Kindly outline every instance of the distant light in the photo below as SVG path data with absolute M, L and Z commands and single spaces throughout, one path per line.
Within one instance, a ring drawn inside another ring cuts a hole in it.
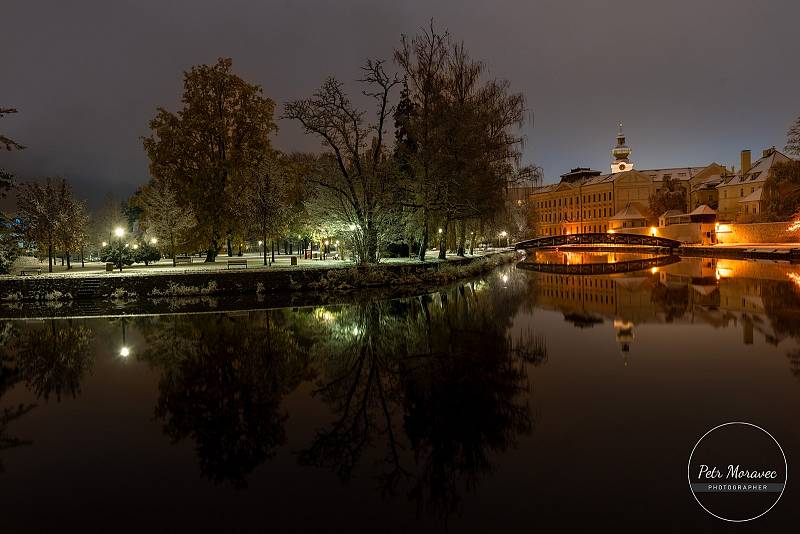
M 650 271 L 652 274 L 656 274 L 658 272 L 658 268 L 656 267 L 652 267 L 650 270 Z
M 443 229 L 442 228 L 438 228 L 438 232 L 440 235 L 443 231 Z
M 130 350 L 128 347 L 124 346 L 120 349 L 119 353 L 121 357 L 126 358 L 130 355 Z
M 507 233 L 506 231 L 502 231 L 501 233 L 500 231 L 500 237 L 506 237 Z
M 349 226 L 349 230 L 351 231 L 355 231 L 356 229 L 356 225 L 354 224 L 350 224 Z
M 503 274 L 502 277 L 502 279 L 503 283 L 507 283 L 509 278 L 507 274 Z
M 329 244 L 329 240 L 325 240 L 324 243 L 327 247 Z
M 101 244 L 102 247 L 106 247 L 107 246 L 107 242 L 105 241 L 104 240 Z
M 138 244 L 134 244 L 132 247 L 134 250 L 138 249 L 139 245 Z
M 261 240 L 260 241 L 259 239 L 258 244 L 260 247 L 263 243 L 263 241 Z
M 337 246 L 341 243 L 337 240 L 335 243 Z
M 130 245 L 127 243 L 123 246 L 126 248 Z
M 651 236 L 656 236 L 657 230 L 657 228 L 656 227 L 652 227 L 650 228 Z
M 716 232 L 719 233 L 731 233 L 731 228 L 729 225 L 723 224 L 716 224 Z
M 606 231 L 608 232 L 606 233 L 610 234 L 614 234 L 616 232 L 612 229 L 610 229 Z
M 125 230 L 121 227 L 116 227 L 114 231 L 114 235 L 117 237 L 121 237 L 124 236 L 125 232 Z
M 157 244 L 158 240 L 156 237 L 152 237 L 154 238 L 151 238 L 150 243 L 154 245 Z

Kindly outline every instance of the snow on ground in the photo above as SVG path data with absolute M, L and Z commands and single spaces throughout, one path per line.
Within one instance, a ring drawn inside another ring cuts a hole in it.
M 236 260 L 247 259 L 247 270 L 301 269 L 338 268 L 354 266 L 353 261 L 329 259 L 322 260 L 298 258 L 298 266 L 290 265 L 290 255 L 275 255 L 276 261 L 268 266 L 263 266 L 263 256 L 255 254 L 246 254 L 242 256 L 219 255 L 216 262 L 206 264 L 203 257 L 193 257 L 193 264 L 182 263 L 173 267 L 171 259 L 163 259 L 156 263 L 148 266 L 137 264 L 123 267 L 122 274 L 116 268 L 112 275 L 119 276 L 151 275 L 184 273 L 202 271 L 226 271 L 243 270 L 244 267 L 237 265 L 228 266 L 228 260 Z M 97 261 L 87 262 L 83 268 L 79 259 L 72 263 L 72 269 L 68 271 L 65 265 L 61 266 L 61 259 L 54 260 L 53 273 L 48 273 L 48 263 L 46 259 L 41 262 L 35 257 L 19 257 L 13 267 L 11 276 L 18 276 L 21 268 L 41 267 L 42 275 L 78 277 L 87 276 L 107 275 L 105 263 Z M 419 263 L 418 259 L 414 258 L 388 258 L 381 260 L 381 264 Z M 426 253 L 426 261 L 438 262 L 438 251 L 434 250 Z M 475 256 L 484 255 L 484 251 L 475 250 Z M 447 254 L 448 259 L 460 258 L 454 254 Z M 489 248 L 488 252 L 493 252 L 500 249 Z

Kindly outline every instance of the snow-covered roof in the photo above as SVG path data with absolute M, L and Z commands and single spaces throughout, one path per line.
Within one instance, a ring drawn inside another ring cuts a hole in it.
M 668 217 L 684 215 L 684 213 L 680 210 L 674 209 L 670 209 L 661 214 L 662 215 L 658 218 L 668 218 Z
M 763 188 L 760 188 L 743 198 L 739 200 L 739 203 L 753 202 L 760 201 L 762 197 Z
M 689 215 L 716 215 L 717 212 L 708 205 L 703 204 L 694 209 Z
M 792 159 L 775 149 L 770 149 L 769 154 L 761 158 L 754 163 L 748 171 L 743 174 L 740 171 L 736 176 L 726 183 L 720 184 L 716 187 L 721 187 L 734 185 L 740 185 L 750 183 L 759 183 L 763 182 L 767 179 L 771 167 L 777 163 L 787 162 Z
M 623 208 L 610 218 L 610 220 L 624 220 L 645 219 L 647 218 L 635 205 L 631 203 L 627 203 Z

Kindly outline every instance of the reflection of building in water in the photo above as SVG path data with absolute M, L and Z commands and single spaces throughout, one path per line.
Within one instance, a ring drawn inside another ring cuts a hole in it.
M 627 365 L 627 353 L 630 352 L 630 346 L 635 338 L 634 329 L 634 324 L 630 322 L 618 320 L 614 320 L 613 325 L 616 332 L 616 339 L 620 347 L 620 350 L 623 355 L 625 365 Z
M 788 307 L 781 305 L 783 299 L 800 300 L 800 296 L 787 281 L 786 267 L 737 261 L 700 258 L 685 258 L 679 263 L 631 275 L 587 276 L 535 273 L 537 290 L 537 306 L 562 311 L 566 320 L 580 327 L 590 327 L 607 320 L 613 321 L 616 339 L 623 354 L 631 351 L 635 327 L 649 323 L 701 323 L 720 328 L 741 328 L 743 344 L 753 344 L 756 331 L 768 342 L 775 344 L 786 338 L 792 324 L 800 322 L 800 316 L 785 318 L 783 314 L 800 314 L 797 301 Z

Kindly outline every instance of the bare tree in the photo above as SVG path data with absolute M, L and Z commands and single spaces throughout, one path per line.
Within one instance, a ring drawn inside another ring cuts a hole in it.
M 290 162 L 279 153 L 274 153 L 265 159 L 262 165 L 253 171 L 246 190 L 246 207 L 251 225 L 253 229 L 261 239 L 263 246 L 263 264 L 267 266 L 267 237 L 275 238 L 288 228 L 290 207 L 288 203 L 288 184 L 287 175 L 290 171 Z
M 382 60 L 368 60 L 363 68 L 364 76 L 359 81 L 365 85 L 364 95 L 371 97 L 377 102 L 376 120 L 371 123 L 364 119 L 365 112 L 354 107 L 339 81 L 333 78 L 327 79 L 318 92 L 309 98 L 290 102 L 286 105 L 284 117 L 299 121 L 306 132 L 321 137 L 335 165 L 319 167 L 323 172 L 315 173 L 308 179 L 328 195 L 332 195 L 338 207 L 330 216 L 352 227 L 357 255 L 361 263 L 376 263 L 378 259 L 379 226 L 382 213 L 390 204 L 389 189 L 391 185 L 391 162 L 387 156 L 384 135 L 386 120 L 392 115 L 393 109 L 389 102 L 391 90 L 400 82 L 396 75 L 386 73 Z
M 186 236 L 186 232 L 196 226 L 196 218 L 191 208 L 179 202 L 177 190 L 168 179 L 155 179 L 143 189 L 141 197 L 141 204 L 144 211 L 143 216 L 143 224 L 149 233 L 169 244 L 171 257 L 175 266 L 175 253 L 176 247 L 182 244 Z
M 798 117 L 787 132 L 787 143 L 785 147 L 785 151 L 796 156 L 800 156 L 800 117 Z

